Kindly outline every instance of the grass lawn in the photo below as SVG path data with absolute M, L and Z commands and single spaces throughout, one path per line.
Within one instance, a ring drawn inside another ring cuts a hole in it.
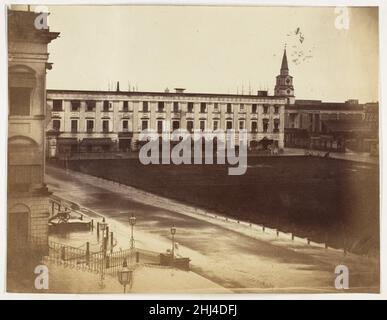
M 106 160 L 75 160 L 68 163 L 71 169 L 113 180 L 151 192 L 244 220 L 263 224 L 322 242 L 327 241 L 331 246 L 345 247 L 355 252 L 375 255 L 379 250 L 379 170 L 377 165 L 367 164 L 342 160 L 297 156 L 281 157 L 256 157 L 248 159 L 248 168 L 246 174 L 241 176 L 228 176 L 228 165 L 152 165 L 144 166 L 134 159 Z M 63 166 L 63 162 L 58 160 L 57 165 Z

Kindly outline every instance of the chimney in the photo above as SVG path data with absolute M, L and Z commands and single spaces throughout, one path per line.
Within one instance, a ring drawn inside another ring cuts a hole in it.
M 117 81 L 116 90 L 118 93 L 120 90 L 119 81 Z
M 345 102 L 347 104 L 353 105 L 357 105 L 359 104 L 359 100 L 357 99 L 350 99 Z
M 175 93 L 184 93 L 185 89 L 186 88 L 175 88 Z
M 267 97 L 268 95 L 268 91 L 266 90 L 259 90 L 257 93 L 258 96 L 261 97 Z

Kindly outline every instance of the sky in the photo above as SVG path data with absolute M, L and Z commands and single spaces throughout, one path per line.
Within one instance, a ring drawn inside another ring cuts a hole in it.
M 47 73 L 47 87 L 51 89 L 114 90 L 118 80 L 122 91 L 135 88 L 139 91 L 163 91 L 167 88 L 183 87 L 188 92 L 231 93 L 255 94 L 258 89 L 268 89 L 272 95 L 276 77 L 279 73 L 283 51 L 286 43 L 290 73 L 294 78 L 295 94 L 297 99 L 316 99 L 326 101 L 344 101 L 348 99 L 358 99 L 362 102 L 378 101 L 379 80 L 378 8 L 349 8 L 349 29 L 336 29 L 335 22 L 337 15 L 333 7 L 242 7 L 176 6 L 50 6 L 49 30 L 61 32 L 60 37 L 49 45 L 50 61 L 54 63 L 53 69 Z

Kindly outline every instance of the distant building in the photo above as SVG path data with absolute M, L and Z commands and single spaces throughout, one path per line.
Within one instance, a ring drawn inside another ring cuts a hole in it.
M 367 127 L 369 131 L 368 138 L 364 140 L 364 148 L 367 148 L 369 144 L 370 153 L 375 156 L 379 155 L 379 103 L 367 103 L 364 105 L 365 115 L 365 122 L 367 123 Z
M 356 100 L 349 100 L 344 103 L 327 103 L 320 100 L 296 100 L 295 104 L 287 106 L 285 113 L 285 146 L 330 151 L 344 152 L 347 148 L 354 151 L 367 152 L 371 152 L 371 146 L 378 139 L 377 128 L 375 131 L 375 125 L 378 112 L 377 103 L 373 104 L 361 104 Z
M 23 264 L 27 262 L 26 257 L 33 255 L 37 258 L 48 249 L 48 197 L 49 193 L 44 182 L 45 150 L 46 70 L 52 68 L 48 61 L 47 45 L 54 39 L 58 37 L 59 33 L 51 32 L 47 29 L 36 30 L 34 23 L 37 14 L 29 11 L 18 11 L 8 10 L 8 74 L 9 84 L 8 147 L 8 250 L 9 273 L 18 269 L 11 265 L 18 263 Z
M 182 128 L 191 131 L 195 129 L 215 131 L 219 129 L 223 130 L 232 129 L 238 130 L 245 129 L 248 133 L 248 145 L 251 150 L 282 149 L 284 145 L 285 104 L 292 103 L 294 93 L 292 78 L 289 74 L 285 50 L 281 68 L 281 74 L 277 77 L 276 96 L 269 96 L 267 91 L 258 91 L 256 95 L 229 94 L 188 93 L 182 88 L 176 88 L 174 92 L 142 92 L 61 90 L 47 90 L 47 103 L 51 118 L 48 128 L 48 133 L 52 141 L 48 155 L 50 157 L 84 153 L 113 152 L 127 152 L 133 150 L 138 150 L 140 144 L 139 139 L 140 132 L 145 129 L 153 129 L 161 134 L 164 121 L 169 124 L 171 131 Z

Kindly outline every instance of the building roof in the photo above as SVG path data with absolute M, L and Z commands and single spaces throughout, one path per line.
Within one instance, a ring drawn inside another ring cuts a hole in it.
M 288 105 L 286 109 L 293 110 L 312 110 L 310 111 L 317 110 L 329 110 L 336 111 L 334 110 L 349 111 L 364 111 L 364 104 L 353 103 L 349 102 L 323 102 L 320 100 L 296 100 L 294 105 Z
M 256 99 L 284 99 L 283 97 L 275 96 L 266 96 L 252 95 L 234 94 L 212 93 L 198 93 L 176 92 L 164 92 L 130 91 L 107 91 L 85 90 L 72 90 L 52 89 L 48 89 L 47 92 L 48 95 L 53 94 L 77 94 L 98 95 L 125 96 L 132 97 L 148 95 L 149 96 L 157 96 L 174 97 L 178 96 L 183 97 L 210 97 L 233 98 Z

